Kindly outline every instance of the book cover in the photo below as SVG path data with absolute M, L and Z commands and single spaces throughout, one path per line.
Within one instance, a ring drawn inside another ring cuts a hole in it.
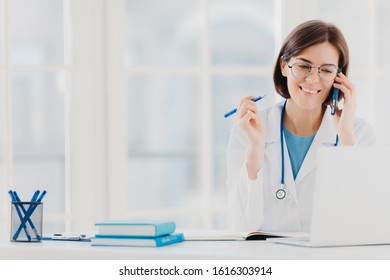
M 173 234 L 156 237 L 134 237 L 122 236 L 102 235 L 98 235 L 91 239 L 91 246 L 121 246 L 144 247 L 159 247 L 181 242 L 184 241 L 184 235 L 181 233 L 177 233 Z
M 98 234 L 120 236 L 143 236 L 154 237 L 161 236 L 173 233 L 176 228 L 175 222 L 166 220 L 113 220 L 109 221 L 100 222 L 95 224 L 98 228 Z

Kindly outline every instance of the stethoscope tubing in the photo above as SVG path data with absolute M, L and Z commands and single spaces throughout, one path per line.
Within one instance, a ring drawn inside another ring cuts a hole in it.
M 275 194 L 277 199 L 281 200 L 285 198 L 287 195 L 287 193 L 285 189 L 285 174 L 284 170 L 285 166 L 284 145 L 283 121 L 284 119 L 285 112 L 287 101 L 287 100 L 286 100 L 283 105 L 281 113 L 280 126 L 280 134 L 281 154 L 281 174 L 280 187 L 276 192 Z M 338 145 L 339 138 L 337 134 L 336 136 L 336 140 L 334 146 Z

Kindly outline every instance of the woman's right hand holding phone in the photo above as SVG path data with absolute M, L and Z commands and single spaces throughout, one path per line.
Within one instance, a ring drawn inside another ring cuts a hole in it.
M 253 180 L 257 179 L 257 172 L 261 169 L 263 160 L 265 143 L 265 128 L 264 123 L 254 101 L 253 102 L 254 96 L 247 96 L 247 97 L 240 99 L 237 107 L 237 111 L 236 120 L 242 131 L 247 140 L 248 144 L 246 152 L 246 162 L 248 173 L 249 178 Z

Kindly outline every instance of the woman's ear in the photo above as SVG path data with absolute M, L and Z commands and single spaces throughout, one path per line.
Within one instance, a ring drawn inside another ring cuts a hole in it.
M 287 77 L 287 71 L 286 66 L 287 68 L 287 63 L 285 59 L 284 60 L 283 56 L 280 57 L 280 62 L 279 62 L 280 64 L 281 72 L 284 77 Z

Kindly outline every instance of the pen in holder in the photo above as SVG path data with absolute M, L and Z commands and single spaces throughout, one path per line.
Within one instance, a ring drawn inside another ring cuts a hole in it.
M 39 191 L 35 192 L 33 197 L 30 202 L 24 201 L 20 201 L 20 199 L 16 192 L 12 191 L 8 191 L 12 199 L 11 204 L 11 227 L 10 240 L 17 242 L 40 242 L 42 239 L 43 210 L 43 205 L 42 200 L 46 193 L 46 191 L 42 192 L 41 196 L 39 196 Z

